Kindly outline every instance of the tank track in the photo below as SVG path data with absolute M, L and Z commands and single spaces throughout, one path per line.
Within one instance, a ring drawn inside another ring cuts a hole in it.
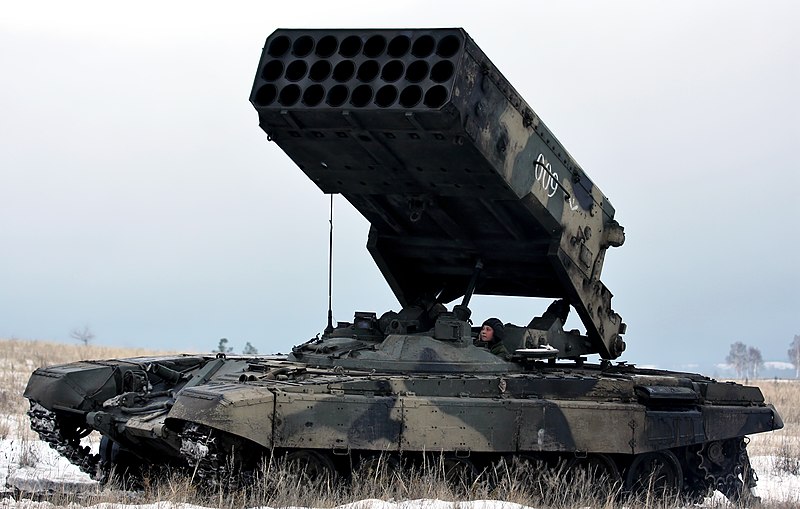
M 97 479 L 100 454 L 91 454 L 91 449 L 87 446 L 80 446 L 80 439 L 88 435 L 91 430 L 87 428 L 76 427 L 69 430 L 63 429 L 57 415 L 36 403 L 32 403 L 31 408 L 27 413 L 30 419 L 32 430 L 36 432 L 41 439 L 67 459 L 93 478 Z
M 219 437 L 213 435 L 213 430 L 209 427 L 193 423 L 188 423 L 180 435 L 181 441 L 181 454 L 190 466 L 192 480 L 207 487 L 211 490 L 216 490 L 224 484 L 223 480 L 232 478 L 230 464 L 226 453 L 219 445 Z
M 228 433 L 195 423 L 187 423 L 180 434 L 181 444 L 180 454 L 188 466 L 188 471 L 193 482 L 209 491 L 231 491 L 247 489 L 257 486 L 264 487 L 261 483 L 264 473 L 263 469 L 275 464 L 276 459 L 271 455 L 271 451 L 262 448 L 258 445 Z

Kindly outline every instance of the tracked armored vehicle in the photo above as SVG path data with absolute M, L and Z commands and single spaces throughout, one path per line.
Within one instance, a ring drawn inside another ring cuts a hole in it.
M 330 324 L 325 333 L 295 347 L 290 355 L 269 357 L 189 356 L 88 361 L 36 370 L 26 389 L 32 425 L 39 435 L 88 472 L 163 463 L 191 467 L 199 479 L 213 484 L 229 473 L 253 471 L 263 458 L 282 458 L 317 475 L 346 477 L 352 468 L 385 458 L 392 465 L 418 462 L 435 453 L 463 479 L 505 464 L 535 461 L 596 469 L 632 491 L 655 475 L 658 486 L 696 498 L 715 488 L 735 500 L 756 484 L 745 449 L 747 435 L 782 428 L 781 418 L 757 388 L 719 382 L 700 375 L 638 368 L 614 361 L 625 349 L 625 324 L 611 306 L 612 295 L 600 279 L 606 249 L 622 245 L 625 235 L 608 200 L 475 43 L 462 29 L 412 30 L 277 30 L 267 39 L 251 95 L 262 129 L 324 193 L 340 193 L 372 223 L 367 247 L 401 305 L 399 312 L 355 312 L 353 322 Z M 474 294 L 551 298 L 551 306 L 526 324 L 505 324 L 506 355 L 501 357 L 475 345 L 469 302 Z M 98 455 L 79 445 L 82 437 L 94 429 L 104 436 Z M 563 330 L 570 309 L 577 311 L 586 332 Z M 602 359 L 594 365 L 586 360 L 594 353 Z

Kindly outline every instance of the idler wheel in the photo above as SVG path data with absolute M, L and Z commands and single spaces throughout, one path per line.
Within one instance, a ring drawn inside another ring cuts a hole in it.
M 636 495 L 640 495 L 650 492 L 663 499 L 676 496 L 683 490 L 683 473 L 680 463 L 675 454 L 670 451 L 658 451 L 656 452 L 646 453 L 635 456 L 625 475 L 625 489 Z

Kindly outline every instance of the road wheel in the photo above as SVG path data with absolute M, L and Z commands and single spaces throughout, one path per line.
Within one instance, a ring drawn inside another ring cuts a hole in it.
M 471 461 L 465 458 L 453 457 L 443 459 L 443 471 L 445 480 L 455 493 L 464 494 L 470 492 L 478 477 L 478 470 Z
M 657 498 L 665 499 L 679 495 L 683 487 L 683 473 L 680 463 L 675 454 L 667 450 L 640 454 L 635 456 L 625 475 L 625 486 L 626 490 L 636 495 L 642 495 L 651 494 Z
M 536 497 L 540 497 L 544 494 L 543 477 L 542 473 L 547 471 L 544 461 L 533 456 L 522 454 L 503 456 L 492 466 L 490 480 L 492 488 L 514 493 L 520 490 L 525 493 Z
M 615 462 L 611 457 L 605 454 L 590 454 L 584 457 L 573 457 L 568 460 L 566 466 L 568 476 L 578 482 L 582 481 L 588 482 L 595 487 L 595 494 L 602 499 L 607 499 L 620 491 L 622 483 L 622 478 Z
M 333 462 L 327 455 L 313 450 L 299 450 L 287 454 L 285 458 L 285 467 L 292 473 L 305 479 L 314 484 L 328 484 L 336 479 L 337 475 Z
M 359 463 L 357 473 L 363 479 L 370 479 L 374 480 L 381 479 L 393 479 L 400 471 L 400 462 L 395 456 L 388 454 L 379 454 L 363 457 Z

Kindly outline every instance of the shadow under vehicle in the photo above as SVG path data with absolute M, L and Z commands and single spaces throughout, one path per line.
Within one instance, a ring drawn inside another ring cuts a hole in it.
M 701 375 L 640 368 L 614 361 L 625 351 L 625 324 L 611 306 L 612 295 L 599 278 L 607 249 L 623 245 L 624 232 L 609 201 L 469 36 L 462 29 L 288 30 L 276 30 L 267 40 L 250 96 L 263 130 L 324 193 L 341 193 L 371 224 L 367 247 L 402 307 L 399 312 L 356 312 L 352 322 L 331 324 L 322 335 L 295 347 L 289 356 L 183 356 L 87 361 L 36 370 L 26 390 L 33 428 L 56 449 L 87 471 L 103 477 L 110 469 L 155 464 L 186 466 L 211 485 L 231 475 L 255 471 L 263 458 L 281 458 L 316 475 L 347 476 L 352 468 L 384 461 L 394 466 L 439 454 L 456 477 L 468 479 L 498 466 L 534 462 L 594 469 L 632 491 L 655 480 L 657 486 L 695 499 L 717 488 L 732 500 L 748 494 L 756 479 L 746 452 L 747 435 L 782 428 L 781 418 L 757 388 L 716 381 Z M 474 345 L 469 303 L 474 294 L 553 298 L 547 311 L 523 325 L 506 324 L 504 340 L 510 355 L 504 359 Z M 80 439 L 94 429 L 104 436 L 99 455 L 80 446 Z M 587 331 L 564 330 L 567 314 L 574 308 Z M 598 364 L 585 361 L 592 354 L 601 356 Z

